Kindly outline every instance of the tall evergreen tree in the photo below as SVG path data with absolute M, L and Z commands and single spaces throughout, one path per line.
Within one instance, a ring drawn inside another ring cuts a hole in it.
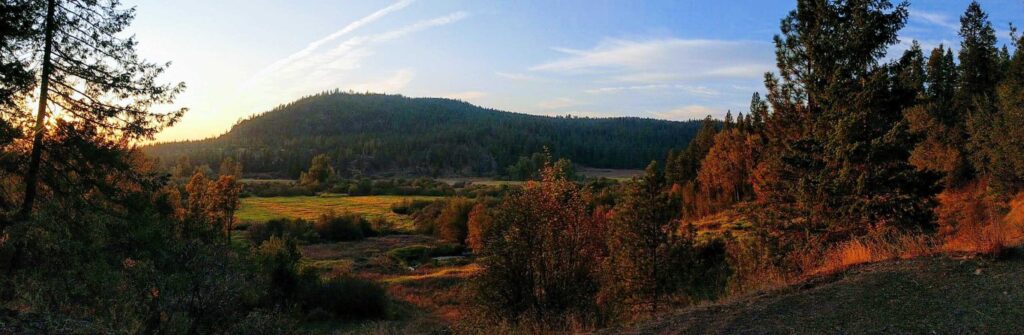
M 1016 50 L 1010 60 L 1004 80 L 999 86 L 997 91 L 999 100 L 999 114 L 996 119 L 995 131 L 1001 137 L 994 143 L 992 165 L 992 185 L 998 193 L 1009 195 L 1024 191 L 1024 36 L 1016 36 L 1016 29 L 1011 29 Z
M 922 170 L 932 171 L 943 175 L 943 184 L 948 187 L 954 187 L 970 180 L 973 171 L 966 151 L 967 139 L 965 114 L 956 109 L 953 100 L 957 87 L 958 75 L 952 52 L 941 45 L 931 51 L 925 70 L 925 87 L 915 106 L 905 112 L 911 132 L 920 138 L 911 155 L 910 161 L 914 166 Z
M 913 101 L 899 90 L 893 64 L 880 63 L 889 46 L 897 42 L 897 33 L 904 25 L 908 14 L 906 2 L 895 6 L 885 0 L 853 0 L 849 1 L 801 0 L 794 11 L 781 22 L 782 35 L 775 37 L 778 73 L 766 79 L 772 111 L 767 129 L 772 147 L 760 177 L 759 198 L 794 221 L 781 223 L 780 227 L 799 227 L 803 231 L 822 231 L 835 238 L 866 232 L 872 226 L 896 227 L 919 226 L 931 222 L 930 206 L 933 193 L 928 178 L 906 163 L 911 143 L 902 122 L 902 113 Z
M 647 168 L 643 177 L 637 180 L 628 188 L 623 200 L 616 208 L 614 214 L 608 225 L 608 246 L 609 254 L 606 260 L 606 268 L 611 273 L 605 294 L 614 301 L 622 301 L 631 311 L 633 307 L 649 308 L 650 313 L 656 313 L 662 296 L 669 293 L 668 287 L 673 269 L 667 267 L 668 256 L 672 249 L 673 236 L 678 232 L 678 220 L 674 217 L 678 211 L 670 202 L 664 189 L 664 180 L 656 162 L 652 162 Z
M 67 154 L 95 151 L 94 147 L 126 148 L 136 140 L 149 139 L 162 128 L 176 122 L 185 111 L 180 109 L 165 113 L 151 112 L 153 105 L 169 103 L 184 89 L 184 84 L 170 85 L 159 84 L 156 79 L 166 67 L 139 59 L 135 51 L 137 43 L 133 38 L 123 38 L 122 33 L 134 17 L 133 9 L 122 9 L 118 0 L 35 0 L 22 3 L 33 11 L 28 15 L 33 19 L 32 42 L 22 45 L 14 52 L 42 70 L 35 79 L 39 89 L 35 120 L 26 133 L 32 136 L 31 153 L 24 179 L 24 195 L 21 210 L 25 215 L 32 210 L 39 186 L 41 171 L 70 167 L 69 157 L 49 157 L 51 148 L 58 146 Z M 43 175 L 68 175 L 67 171 Z M 68 164 L 61 167 L 54 163 L 61 160 Z M 53 131 L 46 124 L 53 124 Z
M 973 1 L 961 17 L 960 35 L 962 39 L 959 55 L 959 72 L 960 80 L 956 97 L 957 109 L 967 116 L 966 123 L 969 138 L 968 145 L 971 161 L 976 171 L 986 174 L 991 158 L 991 150 L 993 142 L 992 126 L 996 111 L 996 86 L 1000 79 L 999 71 L 1002 64 L 996 44 L 997 40 L 988 16 L 977 2 Z

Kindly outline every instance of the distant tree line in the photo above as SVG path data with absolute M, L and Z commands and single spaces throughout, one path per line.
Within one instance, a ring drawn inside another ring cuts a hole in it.
M 699 128 L 699 121 L 679 122 L 637 118 L 602 118 L 552 117 L 503 112 L 479 107 L 457 100 L 426 98 L 410 98 L 394 95 L 348 93 L 333 91 L 306 97 L 239 122 L 227 133 L 213 139 L 156 144 L 144 148 L 145 152 L 159 158 L 168 166 L 173 166 L 182 157 L 188 157 L 192 164 L 215 166 L 226 157 L 231 157 L 245 165 L 247 174 L 294 178 L 309 168 L 312 158 L 322 154 L 327 156 L 335 173 L 346 177 L 372 175 L 399 174 L 430 176 L 453 175 L 506 175 L 508 167 L 518 164 L 521 158 L 547 149 L 556 157 L 568 158 L 580 165 L 605 168 L 643 168 L 644 162 L 660 158 L 668 149 L 685 146 Z

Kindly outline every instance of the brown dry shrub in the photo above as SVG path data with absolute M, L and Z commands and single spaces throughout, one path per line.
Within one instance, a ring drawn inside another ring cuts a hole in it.
M 866 237 L 839 243 L 827 249 L 820 259 L 817 267 L 810 268 L 809 274 L 823 274 L 832 273 L 849 268 L 854 265 L 897 259 L 907 259 L 934 254 L 938 250 L 936 246 L 938 242 L 931 236 L 910 232 L 889 232 L 873 234 Z
M 1024 192 L 1006 202 L 989 193 L 986 182 L 976 182 L 960 188 L 947 190 L 939 195 L 939 205 L 936 209 L 940 227 L 940 235 L 943 239 L 942 251 L 954 253 L 965 253 L 995 256 L 1000 256 L 1010 248 L 1024 243 Z

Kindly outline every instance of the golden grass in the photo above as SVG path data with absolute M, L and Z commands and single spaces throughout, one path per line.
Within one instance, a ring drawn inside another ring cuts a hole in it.
M 280 218 L 299 218 L 312 220 L 329 211 L 340 212 L 350 212 L 366 216 L 368 218 L 383 217 L 394 224 L 397 229 L 412 231 L 412 221 L 409 216 L 396 214 L 391 211 L 391 205 L 407 200 L 434 200 L 441 197 L 421 196 L 352 196 L 326 195 L 324 196 L 266 197 L 253 197 L 240 199 L 240 207 L 236 214 L 236 218 L 241 222 L 250 221 L 264 221 Z
M 815 275 L 832 273 L 843 270 L 855 265 L 897 259 L 907 259 L 935 254 L 938 250 L 935 246 L 939 243 L 931 236 L 908 233 L 889 233 L 844 242 L 827 249 L 819 258 L 818 265 L 810 270 L 808 274 Z
M 404 283 L 428 279 L 445 278 L 455 278 L 466 279 L 480 271 L 480 266 L 474 263 L 468 264 L 468 265 L 446 268 L 432 269 L 433 271 L 393 277 L 384 279 L 383 282 L 390 283 Z

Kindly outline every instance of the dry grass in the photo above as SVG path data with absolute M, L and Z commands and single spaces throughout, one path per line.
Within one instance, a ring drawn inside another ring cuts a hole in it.
M 1010 249 L 1024 244 L 1024 192 L 1007 202 L 997 200 L 988 193 L 986 185 L 982 182 L 968 185 L 959 189 L 947 190 L 938 196 L 939 204 L 936 213 L 939 219 L 940 233 L 936 237 L 913 234 L 887 234 L 848 241 L 829 248 L 821 255 L 810 255 L 806 256 L 812 263 L 814 258 L 820 259 L 820 265 L 809 267 L 811 275 L 837 272 L 855 265 L 897 259 L 905 259 L 942 253 L 980 255 L 998 257 Z
M 809 275 L 819 275 L 833 273 L 843 270 L 855 265 L 898 259 L 907 259 L 935 254 L 938 250 L 935 246 L 939 244 L 932 236 L 904 233 L 882 234 L 861 239 L 853 240 L 838 244 L 828 249 L 820 257 L 816 256 L 818 265 L 810 267 Z
M 1024 240 L 1024 193 L 1018 195 L 1010 201 L 999 200 L 987 192 L 987 187 L 983 181 L 957 189 L 944 191 L 938 198 L 940 204 L 936 211 L 939 217 L 940 229 L 945 239 L 941 249 L 945 252 L 979 254 L 998 256 L 1011 247 L 1019 246 Z
M 349 212 L 366 216 L 368 218 L 382 217 L 395 224 L 396 229 L 412 231 L 412 221 L 409 216 L 396 214 L 391 211 L 391 205 L 407 200 L 434 200 L 440 197 L 418 196 L 337 196 L 306 196 L 284 197 L 253 197 L 240 199 L 240 207 L 236 214 L 236 218 L 241 222 L 250 221 L 265 221 L 278 218 L 299 218 L 311 220 L 330 211 L 339 212 Z

